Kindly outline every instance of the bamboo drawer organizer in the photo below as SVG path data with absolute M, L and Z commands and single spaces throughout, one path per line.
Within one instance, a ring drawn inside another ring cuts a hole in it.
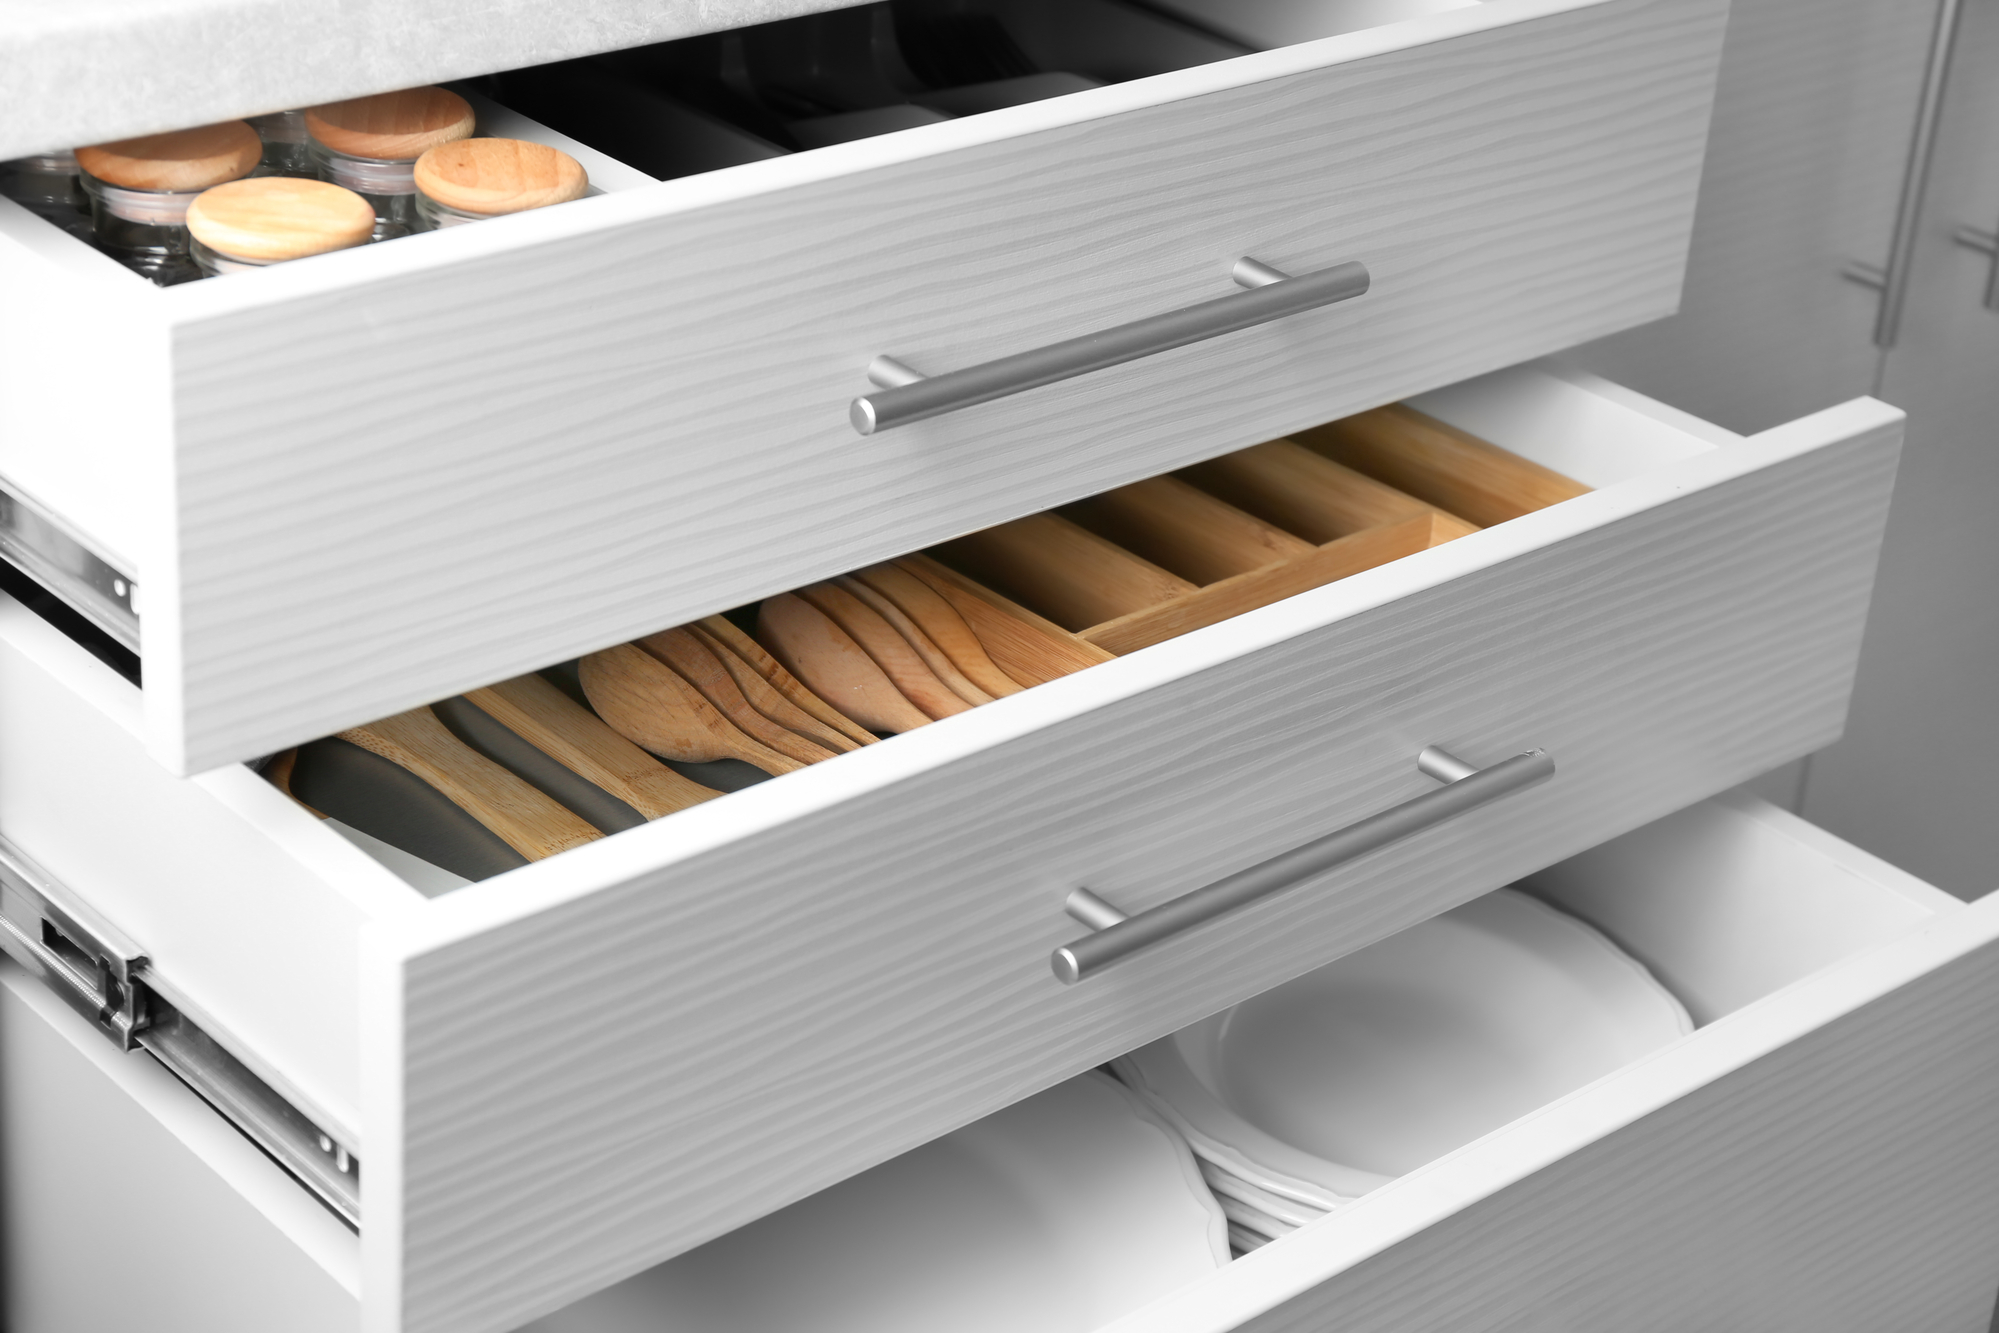
M 265 775 L 309 805 L 317 801 L 380 841 L 474 879 L 549 855 L 1007 694 L 1057 678 L 1585 493 L 1582 484 L 1401 405 L 1380 408 L 957 538 L 924 552 L 802 590 L 781 600 L 793 623 L 834 639 L 875 680 L 868 697 L 812 666 L 773 618 L 776 599 L 657 633 L 631 644 L 340 733 L 374 762 L 323 741 L 277 757 Z M 430 834 L 452 824 L 492 854 L 438 853 Z M 321 776 L 310 791 L 294 789 L 304 754 Z M 377 788 L 352 816 L 354 786 Z

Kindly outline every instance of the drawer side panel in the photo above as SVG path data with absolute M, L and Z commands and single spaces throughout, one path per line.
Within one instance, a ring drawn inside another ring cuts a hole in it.
M 148 655 L 173 654 L 149 724 L 162 761 L 189 771 L 267 751 L 1373 405 L 1532 358 L 1673 311 L 1678 298 L 1725 7 L 1720 0 L 1606 0 L 1598 4 L 770 192 L 730 195 L 729 181 L 780 180 L 781 161 L 599 201 L 616 225 L 321 292 L 298 275 L 297 295 L 184 323 L 175 333 L 177 624 L 149 625 Z M 929 373 L 964 367 L 1224 295 L 1241 254 L 1300 273 L 1363 260 L 1375 284 L 1363 298 L 864 439 L 845 418 L 871 357 L 888 352 Z
M 1874 1333 L 1887 1329 L 1987 1333 L 1999 1284 L 1999 999 L 1999 945 L 1988 944 L 1499 1192 L 1244 1325 L 1244 1333 L 1303 1333 L 1337 1326 L 1343 1333 L 1494 1333 L 1520 1331 L 1754 1329 L 1762 1333 Z M 1205 1325 L 1134 1319 L 1119 1329 L 1186 1332 Z
M 1900 433 L 1876 414 L 1874 427 L 1098 707 L 924 773 L 478 934 L 386 960 L 402 1021 L 367 1057 L 380 1080 L 371 1210 L 370 1291 L 379 1328 L 486 1333 L 543 1312 L 1295 974 L 1830 742 L 1842 725 Z M 1559 758 L 1554 780 L 1210 925 L 1072 988 L 1051 979 L 1047 952 L 1078 932 L 1059 906 L 1071 885 L 1087 885 L 1128 910 L 1173 896 L 1429 788 L 1413 758 L 1429 742 L 1485 764 L 1538 744 Z

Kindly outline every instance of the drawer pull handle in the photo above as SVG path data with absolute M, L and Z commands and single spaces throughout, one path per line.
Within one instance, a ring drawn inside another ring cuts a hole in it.
M 1549 779 L 1555 772 L 1555 759 L 1542 749 L 1527 752 L 1478 770 L 1432 745 L 1418 755 L 1418 769 L 1446 785 L 1137 914 L 1126 916 L 1086 888 L 1073 889 L 1066 903 L 1067 912 L 1096 932 L 1055 950 L 1050 960 L 1056 978 L 1071 985 L 1127 956 L 1379 848 Z
M 853 428 L 864 436 L 1092 372 L 1362 295 L 1369 289 L 1370 276 L 1364 265 L 1353 261 L 1295 278 L 1246 256 L 1233 267 L 1232 279 L 1248 290 L 957 371 L 925 377 L 887 355 L 874 358 L 866 373 L 880 391 L 855 398 L 849 409 Z

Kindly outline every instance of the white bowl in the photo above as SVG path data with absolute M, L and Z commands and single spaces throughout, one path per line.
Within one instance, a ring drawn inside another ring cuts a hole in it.
M 1116 1064 L 1120 1075 L 1154 1101 L 1207 1161 L 1274 1195 L 1331 1209 L 1489 1132 L 1693 1031 L 1687 1011 L 1647 970 L 1596 930 L 1522 893 L 1503 889 L 1397 934 L 1129 1055 Z
M 913 1333 L 1087 1332 L 1229 1262 L 1226 1221 L 1182 1140 L 1127 1088 L 1094 1071 L 1023 1101 L 549 1316 L 522 1333 Z

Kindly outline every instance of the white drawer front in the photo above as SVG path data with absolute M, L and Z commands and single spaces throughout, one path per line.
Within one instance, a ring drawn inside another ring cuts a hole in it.
M 1670 1330 L 1734 1328 L 1803 1333 L 1911 1328 L 1967 1333 L 1986 1329 L 1999 1283 L 1999 1119 L 1990 1114 L 1999 1071 L 1990 1053 L 1999 1019 L 1999 897 L 1974 909 L 1756 799 L 1732 796 L 1690 807 L 1529 878 L 1522 888 L 1608 933 L 1683 1000 L 1697 1026 L 1683 1035 L 1376 1187 L 1355 1201 L 1103 1325 L 1103 1333 L 1228 1333 L 1232 1330 Z M 741 1246 L 729 1241 L 717 1255 L 699 1251 L 528 1326 L 528 1333 L 627 1333 L 665 1325 L 693 1290 L 720 1290 Z M 796 1214 L 770 1231 L 772 1279 L 806 1301 L 825 1262 Z M 1233 1108 L 1266 1130 L 1300 1109 L 1266 1085 Z M 856 1327 L 850 1296 L 826 1290 L 834 1325 Z M 1224 1136 L 1223 1143 L 1268 1166 L 1274 1150 Z M 877 1278 L 892 1290 L 898 1282 L 937 1282 L 932 1269 Z M 1475 1096 L 1480 1076 L 1463 1068 L 1460 1091 Z M 1562 1039 L 1549 1031 L 1543 1057 L 1558 1060 Z M 832 1222 L 842 1210 L 820 1202 L 817 1216 Z M 1421 976 L 1407 994 L 1436 997 Z M 998 1262 L 973 1280 L 1004 1280 Z M 1352 1146 L 1380 1135 L 1354 1127 Z
M 90 340 L 21 337 L 8 397 L 56 405 L 37 429 L 106 464 L 88 484 L 31 456 L 44 434 L 0 448 L 0 471 L 141 565 L 152 751 L 177 772 L 242 759 L 698 615 L 1669 313 L 1677 302 L 1724 13 L 1720 0 L 1493 0 L 1487 4 L 495 222 L 166 291 L 95 297 L 95 274 L 37 283 L 43 304 L 105 301 L 132 334 L 136 390 L 115 415 L 68 412 Z M 927 373 L 954 370 L 1228 294 L 1230 266 L 1245 254 L 1298 274 L 1360 260 L 1374 285 L 1359 299 L 866 438 L 845 415 L 873 356 L 891 353 Z M 41 273 L 52 263 L 18 243 L 0 246 L 0 263 Z

